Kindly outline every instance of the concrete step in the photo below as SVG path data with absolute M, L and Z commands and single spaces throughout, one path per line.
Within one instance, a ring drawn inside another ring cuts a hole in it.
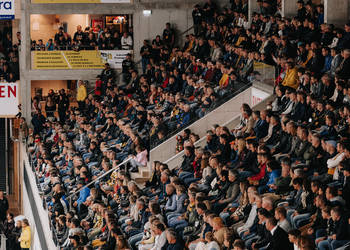
M 137 184 L 141 187 L 144 187 L 147 180 L 148 182 L 149 178 L 139 177 L 140 178 L 136 178 L 134 179 Z

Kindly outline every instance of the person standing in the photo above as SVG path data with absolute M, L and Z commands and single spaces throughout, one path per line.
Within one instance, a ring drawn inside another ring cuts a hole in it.
M 81 80 L 79 80 L 78 83 L 77 96 L 77 100 L 80 112 L 82 112 L 84 110 L 85 104 L 85 100 L 87 97 L 87 92 L 86 87 L 83 81 Z
M 192 15 L 194 27 L 194 32 L 196 36 L 199 34 L 199 30 L 203 19 L 203 13 L 201 8 L 200 5 L 196 4 L 194 7 L 193 12 L 192 10 Z
M 5 220 L 4 225 L 4 233 L 7 239 L 6 240 L 6 249 L 9 250 L 16 250 L 20 249 L 18 239 L 19 234 L 17 233 L 20 232 L 17 227 L 15 225 L 14 216 L 12 213 L 8 213 L 7 216 L 7 220 Z
M 64 89 L 61 89 L 60 92 L 58 103 L 58 110 L 60 122 L 63 125 L 65 123 L 66 117 L 66 113 L 69 107 L 69 99 L 67 95 L 66 94 Z
M 146 73 L 146 69 L 147 63 L 148 65 L 150 61 L 150 57 L 152 48 L 149 43 L 148 40 L 144 40 L 143 45 L 141 48 L 140 53 L 140 54 L 142 57 L 142 69 L 144 74 Z
M 20 243 L 20 246 L 22 250 L 29 250 L 29 249 L 31 245 L 31 231 L 28 220 L 27 219 L 23 219 L 22 222 L 22 232 L 19 239 Z
M 0 191 L 0 222 L 3 223 L 6 219 L 7 211 L 9 208 L 9 204 L 7 199 L 4 195 L 4 192 L 2 191 Z

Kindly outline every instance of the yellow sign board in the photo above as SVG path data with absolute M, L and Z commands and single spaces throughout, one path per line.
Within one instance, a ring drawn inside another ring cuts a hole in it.
M 95 50 L 89 51 L 77 51 L 79 52 L 73 51 L 33 51 L 33 69 L 100 69 L 104 68 L 105 61 L 102 58 L 100 52 Z
M 130 0 L 32 0 L 32 3 L 130 3 Z

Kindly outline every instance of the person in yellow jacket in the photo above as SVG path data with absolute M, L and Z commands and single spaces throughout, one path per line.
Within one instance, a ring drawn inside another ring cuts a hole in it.
M 83 81 L 81 80 L 79 80 L 78 85 L 77 96 L 77 100 L 80 112 L 81 111 L 83 111 L 85 104 L 85 100 L 87 97 L 87 92 L 86 87 Z
M 22 231 L 19 239 L 20 243 L 20 246 L 22 250 L 29 250 L 29 249 L 31 246 L 31 230 L 27 219 L 23 219 L 22 222 Z
M 299 85 L 298 71 L 297 69 L 292 62 L 287 62 L 287 68 L 285 77 L 282 83 L 282 85 L 286 87 L 290 87 L 294 89 L 297 89 Z

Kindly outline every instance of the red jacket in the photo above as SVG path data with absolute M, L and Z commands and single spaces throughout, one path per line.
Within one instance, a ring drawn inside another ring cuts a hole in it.
M 264 165 L 260 165 L 259 170 L 260 168 L 260 172 L 257 174 L 251 177 L 251 180 L 254 181 L 259 181 L 265 177 L 266 171 L 266 163 L 262 164 Z

